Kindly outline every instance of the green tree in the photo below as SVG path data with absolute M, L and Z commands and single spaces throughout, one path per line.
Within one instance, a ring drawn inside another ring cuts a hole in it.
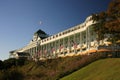
M 3 62 L 4 61 L 0 60 L 0 69 L 1 71 L 4 67 Z
M 92 25 L 93 27 L 93 29 L 97 34 L 98 35 L 97 38 L 98 41 L 104 38 L 104 34 L 107 32 L 108 32 L 105 26 L 106 14 L 105 12 L 102 12 L 98 14 L 93 14 L 92 17 L 93 21 L 96 21 L 96 23 Z

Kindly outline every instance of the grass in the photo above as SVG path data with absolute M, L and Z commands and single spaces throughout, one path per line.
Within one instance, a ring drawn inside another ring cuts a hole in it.
M 45 60 L 36 62 L 32 61 L 26 61 L 18 62 L 16 65 L 16 60 L 14 59 L 9 59 L 0 63 L 4 63 L 4 65 L 2 64 L 0 65 L 4 67 L 2 68 L 1 66 L 0 73 L 0 80 L 33 80 L 58 80 L 80 69 L 83 69 L 82 71 L 80 70 L 80 73 L 76 73 L 73 78 L 76 78 L 74 79 L 70 78 L 65 80 L 95 80 L 95 79 L 92 78 L 96 78 L 96 80 L 99 80 L 99 79 L 102 80 L 102 77 L 100 76 L 107 76 L 108 80 L 114 80 L 114 77 L 113 78 L 109 78 L 111 76 L 110 72 L 113 72 L 113 73 L 112 76 L 114 75 L 117 76 L 115 79 L 117 80 L 118 75 L 119 77 L 120 72 L 118 66 L 119 68 L 118 62 L 120 63 L 120 60 L 117 60 L 117 61 L 115 60 L 120 58 L 112 58 L 107 61 L 105 60 L 108 60 L 104 58 L 108 58 L 106 54 L 101 53 L 97 53 L 95 54 L 87 55 L 83 55 L 68 57 L 52 59 Z M 100 69 L 100 67 L 102 72 L 98 72 L 96 71 Z M 97 59 L 98 60 L 103 61 L 101 62 L 98 61 L 97 63 L 95 62 Z M 85 66 L 89 67 L 88 66 L 89 64 L 90 68 L 86 68 Z M 95 63 L 94 64 L 92 67 L 91 63 Z M 107 66 L 108 64 L 109 68 L 105 66 Z M 115 72 L 116 70 L 118 70 L 118 72 Z M 115 61 L 116 61 L 116 63 L 112 62 Z M 107 70 L 108 72 L 104 71 Z M 11 67 L 8 66 L 10 65 Z M 18 59 L 17 61 L 19 61 Z M 110 69 L 111 67 L 111 71 Z M 86 77 L 87 76 L 89 77 Z
M 80 69 L 77 71 L 61 79 L 62 80 L 120 80 L 120 75 L 119 77 L 120 73 L 120 58 L 110 58 L 106 59 L 102 59 L 92 63 L 85 67 L 81 69 Z
M 38 80 L 36 79 L 41 80 L 57 80 L 69 74 L 70 74 L 75 71 L 95 61 L 104 57 L 104 55 L 97 53 L 99 54 L 87 55 L 75 56 L 62 58 L 52 59 L 44 61 L 34 62 L 30 62 L 27 64 L 19 68 L 22 73 L 24 74 L 25 78 L 25 80 L 35 80 L 33 79 Z

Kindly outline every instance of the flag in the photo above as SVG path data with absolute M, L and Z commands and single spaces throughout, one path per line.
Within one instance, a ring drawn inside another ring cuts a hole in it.
M 38 54 L 38 58 L 41 54 L 41 51 L 39 49 Z
M 63 47 L 64 46 L 60 44 L 59 51 L 61 51 L 61 50 Z
M 77 44 L 78 43 L 74 42 L 74 48 L 77 48 Z
M 44 54 L 48 53 L 47 52 L 46 48 L 45 50 L 44 48 Z
M 52 54 L 55 50 L 55 49 L 53 46 L 52 50 Z
M 77 43 L 72 40 L 71 43 L 72 41 L 72 46 L 75 48 L 77 48 Z

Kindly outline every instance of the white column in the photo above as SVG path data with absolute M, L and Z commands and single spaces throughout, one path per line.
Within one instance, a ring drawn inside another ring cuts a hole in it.
M 88 29 L 86 29 L 86 50 L 88 47 Z
M 80 52 L 82 52 L 82 32 L 80 32 Z
M 88 50 L 90 50 L 90 28 L 88 26 Z
M 67 46 L 68 44 L 67 48 L 67 52 L 69 55 L 70 51 L 70 36 L 68 36 L 68 39 Z
M 64 48 L 65 50 L 65 39 L 64 37 L 62 41 L 64 42 L 62 42 L 63 44 L 63 53 L 65 56 Z

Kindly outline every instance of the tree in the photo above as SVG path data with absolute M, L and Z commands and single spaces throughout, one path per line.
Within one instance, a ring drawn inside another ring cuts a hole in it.
M 98 41 L 104 38 L 104 34 L 107 32 L 108 32 L 105 26 L 106 14 L 105 12 L 102 12 L 98 14 L 93 14 L 92 17 L 93 21 L 96 21 L 96 23 L 91 26 L 93 26 L 93 30 L 97 33 L 98 37 L 97 38 Z
M 4 69 L 7 69 L 13 67 L 11 66 L 16 66 L 16 59 L 14 58 L 9 58 L 11 59 L 4 60 L 3 64 L 4 62 Z
M 105 26 L 109 31 L 110 34 L 112 34 L 112 39 L 110 40 L 114 43 L 118 40 L 120 39 L 120 0 L 113 0 L 109 5 L 107 11 L 106 10 L 107 16 L 107 20 L 105 24 Z
M 107 11 L 106 10 L 108 22 L 107 20 L 105 26 L 106 27 L 110 30 L 108 31 L 115 32 L 120 32 L 120 0 L 113 0 L 109 5 Z
M 4 68 L 3 61 L 0 60 L 0 70 L 2 70 Z
M 94 24 L 94 31 L 98 34 L 98 38 L 99 40 L 104 38 L 104 36 L 102 35 L 107 34 L 111 34 L 112 35 L 111 38 L 112 43 L 114 43 L 118 40 L 120 39 L 120 0 L 113 0 L 109 5 L 107 10 L 103 12 L 101 12 L 98 14 L 93 14 L 92 17 L 94 21 L 98 21 L 96 22 L 98 23 Z

